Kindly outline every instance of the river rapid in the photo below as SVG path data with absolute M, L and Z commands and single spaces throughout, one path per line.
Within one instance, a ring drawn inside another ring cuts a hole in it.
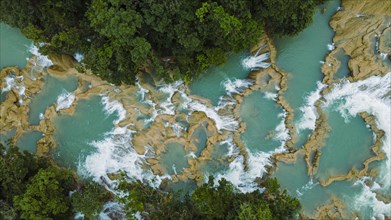
M 391 98 L 391 64 L 390 60 L 391 15 L 387 8 L 391 7 L 386 1 L 380 6 L 369 0 L 355 4 L 350 1 L 329 1 L 317 9 L 312 24 L 296 36 L 274 39 L 264 37 L 250 51 L 230 55 L 226 64 L 209 69 L 189 85 L 179 81 L 168 84 L 155 79 L 148 73 L 140 74 L 135 85 L 115 86 L 90 73 L 79 73 L 76 68 L 83 55 L 46 57 L 40 54 L 37 47 L 14 28 L 1 24 L 1 51 L 0 142 L 5 144 L 8 139 L 30 152 L 40 155 L 48 155 L 61 165 L 73 169 L 84 178 L 91 178 L 115 192 L 119 171 L 125 171 L 129 179 L 139 179 L 153 186 L 175 191 L 182 189 L 190 191 L 206 180 L 209 175 L 227 179 L 244 192 L 259 190 L 256 180 L 269 176 L 276 177 L 283 188 L 301 201 L 303 214 L 313 218 L 374 218 L 382 219 L 391 217 Z M 100 217 L 107 220 L 112 212 L 121 212 L 121 206 L 114 201 L 105 205 Z M 357 30 L 355 36 L 350 30 Z

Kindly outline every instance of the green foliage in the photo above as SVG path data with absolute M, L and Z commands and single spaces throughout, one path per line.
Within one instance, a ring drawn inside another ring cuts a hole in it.
M 74 212 L 82 212 L 86 219 L 95 219 L 96 216 L 101 209 L 104 203 L 109 200 L 111 195 L 104 188 L 98 184 L 93 182 L 88 183 L 79 190 L 72 195 L 72 206 Z
M 13 196 L 22 194 L 26 187 L 26 184 L 29 179 L 37 173 L 40 168 L 49 166 L 42 160 L 37 160 L 33 155 L 26 151 L 20 152 L 18 148 L 12 145 L 7 149 L 2 145 L 0 143 L 0 199 L 12 204 Z
M 79 186 L 77 191 L 76 186 L 77 178 L 71 170 L 56 167 L 50 164 L 48 158 L 37 157 L 26 151 L 20 152 L 18 147 L 11 144 L 7 149 L 0 143 L 0 219 L 69 219 L 74 212 L 83 212 L 87 219 L 94 219 L 95 214 L 100 211 L 104 203 L 111 199 L 111 194 L 98 184 L 93 182 L 88 182 L 84 185 Z M 71 191 L 75 191 L 70 198 Z
M 247 203 L 244 203 L 240 205 L 237 217 L 240 220 L 260 220 L 258 219 L 267 220 L 272 220 L 273 218 L 272 214 L 269 208 L 263 208 L 257 207 L 251 204 Z
M 312 22 L 312 17 L 316 6 L 315 1 L 317 0 L 309 0 L 305 1 L 297 0 L 259 0 L 254 4 L 259 4 L 259 7 L 254 7 L 256 16 L 265 21 L 265 27 L 268 33 L 272 35 L 294 35 L 298 33 L 305 28 L 308 24 Z
M 110 40 L 115 39 L 119 39 L 121 44 L 126 44 L 126 41 L 133 36 L 141 26 L 142 22 L 142 16 L 136 11 L 131 8 L 131 4 L 129 1 L 111 0 L 93 0 L 86 14 L 90 22 L 90 26 L 102 36 L 109 38 Z
M 121 188 L 126 196 L 121 197 L 120 201 L 125 204 L 126 209 L 129 219 L 133 219 L 136 212 L 140 212 L 144 218 L 149 219 L 232 219 L 249 220 L 262 219 L 266 220 L 293 219 L 300 209 L 300 203 L 295 199 L 287 195 L 285 191 L 281 193 L 277 181 L 273 179 L 266 180 L 263 184 L 266 187 L 272 187 L 263 192 L 255 191 L 251 193 L 243 193 L 234 187 L 231 183 L 224 179 L 219 180 L 218 186 L 215 186 L 213 177 L 210 177 L 208 183 L 198 187 L 191 196 L 187 195 L 184 198 L 174 194 L 158 190 L 142 184 L 141 182 L 129 183 L 122 181 Z
M 144 211 L 144 204 L 143 204 L 146 198 L 154 194 L 154 190 L 148 187 L 144 187 L 142 183 L 141 182 L 137 182 L 131 185 L 126 183 L 127 182 L 122 182 L 119 188 L 124 191 L 126 192 L 126 194 L 118 199 L 121 203 L 125 204 L 125 209 L 128 214 L 127 218 L 132 220 L 133 215 L 137 213 L 137 212 L 141 212 Z
M 191 219 L 193 216 L 192 209 L 188 195 L 184 200 L 180 200 L 179 196 L 164 192 L 153 188 L 138 181 L 137 182 L 129 183 L 125 181 L 122 181 L 119 188 L 123 191 L 125 196 L 118 197 L 118 200 L 125 205 L 125 210 L 127 214 L 126 219 L 135 219 L 134 215 L 138 212 L 142 213 L 146 219 Z
M 299 212 L 297 211 L 301 209 L 301 205 L 300 203 L 297 199 L 292 197 L 287 194 L 286 190 L 285 190 L 281 192 L 280 190 L 280 186 L 277 181 L 276 178 L 272 178 L 268 179 L 262 184 L 265 188 L 265 194 L 269 200 L 269 205 L 273 215 L 279 219 L 292 219 Z
M 14 207 L 21 212 L 20 218 L 25 219 L 40 219 L 54 219 L 63 218 L 68 211 L 69 210 L 70 200 L 68 196 L 69 191 L 73 189 L 75 185 L 71 171 L 51 167 L 46 169 L 41 169 L 30 181 L 24 193 L 24 194 L 14 197 Z
M 236 214 L 230 211 L 235 209 L 236 198 L 235 198 L 238 193 L 232 184 L 225 180 L 226 179 L 221 179 L 217 188 L 214 188 L 214 181 L 211 176 L 208 183 L 198 187 L 192 195 L 192 200 L 196 209 L 199 214 L 205 218 L 210 219 L 219 219 L 234 218 L 230 215 Z
M 89 0 L 85 1 L 73 0 L 60 1 L 56 0 L 13 1 L 9 0 L 3 0 L 0 9 L 0 20 L 21 29 L 24 34 L 36 42 L 46 42 L 40 49 L 44 53 L 62 53 L 73 54 L 77 52 L 83 53 L 85 66 L 104 79 L 117 84 L 135 82 L 135 74 L 146 69 L 152 69 L 158 76 L 167 80 L 174 80 L 180 76 L 187 82 L 212 65 L 219 65 L 225 62 L 226 58 L 229 53 L 247 49 L 254 45 L 261 36 L 265 27 L 266 31 L 272 35 L 289 35 L 296 34 L 311 22 L 316 3 L 324 0 L 309 0 L 305 1 L 295 0 L 226 0 L 204 1 L 183 0 L 179 1 L 162 1 L 148 0 L 138 1 L 116 0 Z M 165 61 L 168 57 L 172 59 L 169 63 Z

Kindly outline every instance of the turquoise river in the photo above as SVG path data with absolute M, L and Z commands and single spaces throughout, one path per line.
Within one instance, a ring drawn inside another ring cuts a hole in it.
M 261 48 L 258 55 L 264 55 L 261 61 L 251 62 L 258 58 L 247 51 L 230 55 L 226 64 L 210 68 L 187 87 L 180 81 L 169 84 L 156 82 L 149 76 L 141 76 L 134 87 L 116 87 L 107 83 L 98 83 L 74 74 L 66 77 L 56 75 L 47 70 L 50 64 L 42 64 L 42 77 L 38 79 L 43 83 L 39 92 L 28 96 L 23 93 L 28 109 L 28 126 L 20 133 L 16 127 L 0 132 L 0 143 L 5 144 L 11 138 L 21 149 L 36 153 L 39 140 L 49 134 L 53 139 L 56 146 L 49 153 L 60 165 L 72 168 L 85 178 L 89 178 L 111 187 L 115 186 L 111 175 L 121 170 L 128 172 L 129 178 L 145 180 L 153 185 L 165 182 L 168 190 L 177 190 L 191 191 L 209 175 L 227 178 L 243 191 L 257 190 L 255 180 L 266 175 L 276 177 L 283 188 L 301 201 L 303 214 L 314 218 L 321 209 L 333 204 L 344 213 L 341 217 L 362 219 L 391 217 L 389 165 L 390 132 L 390 72 L 384 76 L 374 76 L 358 81 L 346 81 L 350 73 L 348 63 L 350 58 L 343 49 L 338 48 L 335 57 L 341 64 L 334 76 L 335 84 L 327 93 L 319 94 L 325 87 L 321 68 L 327 55 L 332 49 L 334 32 L 328 23 L 340 5 L 340 1 L 328 1 L 314 13 L 312 24 L 296 36 L 272 39 L 276 52 L 274 65 L 287 76 L 287 91 L 280 92 L 279 78 L 271 74 L 267 77 L 255 76 L 254 71 L 265 68 L 266 76 L 270 67 L 269 48 Z M 22 69 L 32 55 L 39 58 L 48 59 L 36 52 L 31 41 L 25 38 L 19 30 L 0 23 L 0 68 L 15 66 Z M 384 159 L 368 163 L 366 174 L 359 178 L 351 177 L 325 184 L 332 177 L 347 176 L 351 170 L 359 171 L 365 168 L 364 161 L 376 155 L 372 149 L 377 139 L 374 129 L 360 116 L 363 111 L 376 117 L 376 125 L 386 133 L 380 141 L 385 153 Z M 304 147 L 315 130 L 320 112 L 327 122 L 327 133 L 319 142 L 320 148 L 311 154 L 311 160 L 319 156 L 316 170 L 309 172 Z M 21 95 L 24 91 L 23 83 L 14 83 L 18 76 L 11 74 L 6 76 L 1 83 L 0 107 L 6 101 L 10 90 L 17 89 Z M 296 152 L 293 160 L 280 160 L 274 156 L 289 152 Z M 50 134 L 41 129 L 43 121 L 49 121 L 55 129 Z M 291 113 L 278 101 L 280 95 L 292 109 Z M 293 114 L 291 129 L 285 122 L 289 114 Z M 291 149 L 285 148 L 288 141 L 293 143 Z M 47 118 L 50 107 L 54 116 Z M 35 74 L 28 74 L 34 81 Z M 293 141 L 291 134 L 297 135 Z M 370 173 L 378 173 L 373 177 Z

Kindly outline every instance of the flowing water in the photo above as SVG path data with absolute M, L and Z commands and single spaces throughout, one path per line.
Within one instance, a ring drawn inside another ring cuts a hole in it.
M 321 71 L 321 66 L 324 59 L 329 50 L 329 47 L 332 43 L 332 38 L 334 33 L 328 23 L 333 14 L 335 13 L 340 3 L 339 1 L 326 1 L 325 5 L 318 8 L 318 9 L 313 17 L 313 22 L 303 31 L 293 37 L 276 38 L 274 41 L 277 51 L 277 57 L 276 62 L 278 67 L 288 73 L 288 91 L 284 93 L 284 96 L 294 110 L 296 123 L 303 119 L 303 113 L 300 107 L 304 106 L 306 97 L 310 95 L 310 92 L 316 90 L 317 86 L 316 82 L 322 80 L 323 75 Z M 298 147 L 305 142 L 305 140 L 309 133 L 307 129 L 303 129 L 300 133 Z M 323 8 L 325 8 L 325 12 L 321 13 Z
M 41 91 L 37 94 L 33 96 L 32 101 L 30 105 L 29 120 L 30 124 L 35 124 L 33 125 L 39 124 L 39 121 L 42 120 L 43 115 L 47 107 L 54 104 L 58 99 L 61 94 L 68 93 L 74 91 L 77 87 L 77 79 L 73 77 L 69 77 L 62 79 L 56 77 L 49 74 L 47 74 L 44 78 L 45 81 L 44 86 Z
M 226 88 L 223 82 L 227 80 L 243 79 L 246 78 L 250 71 L 250 70 L 241 65 L 242 60 L 247 57 L 248 57 L 249 53 L 239 53 L 230 56 L 227 61 L 224 65 L 210 68 L 197 79 L 190 84 L 191 93 L 197 95 L 210 99 L 214 105 L 217 105 L 220 97 L 226 94 Z
M 109 174 L 124 170 L 131 178 L 156 181 L 151 185 L 158 186 L 161 179 L 187 172 L 192 158 L 198 161 L 197 167 L 205 181 L 208 175 L 227 178 L 244 191 L 256 190 L 255 178 L 261 177 L 272 164 L 270 158 L 272 154 L 282 152 L 286 141 L 290 138 L 284 123 L 286 112 L 276 102 L 276 91 L 255 90 L 245 95 L 239 105 L 237 122 L 232 112 L 221 115 L 219 111 L 235 107 L 239 103 L 232 97 L 241 93 L 255 82 L 246 78 L 252 69 L 267 67 L 268 54 L 249 57 L 248 52 L 230 55 L 226 64 L 210 68 L 189 86 L 190 94 L 186 93 L 182 82 L 166 85 L 152 85 L 156 90 L 148 90 L 138 83 L 139 90 L 131 97 L 122 98 L 121 102 L 134 102 L 135 110 L 139 112 L 138 121 L 144 121 L 144 127 L 136 132 L 130 129 L 134 124 L 119 125 L 125 118 L 126 111 L 120 102 L 101 95 L 95 95 L 78 101 L 73 93 L 77 86 L 77 79 L 70 77 L 62 79 L 46 74 L 43 90 L 32 97 L 29 115 L 30 124 L 38 124 L 42 118 L 46 108 L 54 104 L 58 113 L 54 118 L 56 147 L 52 154 L 54 159 L 61 165 L 75 169 L 83 176 L 90 177 L 97 181 L 103 179 L 110 184 Z M 321 108 L 327 116 L 327 121 L 331 129 L 322 147 L 318 171 L 312 176 L 307 175 L 307 167 L 301 154 L 293 164 L 277 163 L 276 171 L 272 175 L 278 179 L 282 187 L 302 202 L 304 214 L 313 215 L 318 207 L 336 198 L 344 202 L 349 218 L 356 212 L 364 219 L 374 216 L 391 215 L 391 205 L 378 200 L 375 192 L 390 195 L 390 127 L 391 121 L 389 113 L 390 99 L 386 97 L 390 89 L 391 73 L 383 77 L 373 77 L 354 83 L 343 80 L 322 98 L 319 92 L 326 86 L 322 84 L 321 62 L 332 47 L 333 32 L 327 24 L 339 5 L 340 1 L 327 1 L 326 5 L 320 7 L 313 18 L 313 23 L 297 36 L 274 39 L 277 50 L 277 66 L 289 74 L 288 89 L 284 96 L 295 112 L 295 124 L 300 137 L 295 147 L 300 148 L 314 128 L 317 115 L 313 105 L 321 97 Z M 156 155 L 152 150 L 146 150 L 143 155 L 135 152 L 132 141 L 133 135 L 153 127 L 159 115 L 176 115 L 173 121 L 163 120 L 167 129 L 171 127 L 177 139 L 184 138 L 183 131 L 194 131 L 186 142 L 171 140 L 160 144 L 165 145 L 162 153 L 156 158 L 163 172 L 160 176 L 142 169 L 145 159 Z M 365 111 L 375 116 L 378 127 L 386 132 L 383 145 L 386 160 L 369 163 L 369 169 L 376 169 L 380 174 L 374 178 L 367 177 L 345 181 L 336 181 L 326 187 L 320 185 L 319 180 L 325 181 L 329 177 L 346 174 L 352 168 L 363 169 L 363 161 L 374 155 L 370 148 L 374 142 L 374 135 L 358 114 Z M 14 65 L 25 66 L 29 42 L 16 30 L 1 23 L 1 66 Z M 208 146 L 214 134 L 209 131 L 209 122 L 203 121 L 190 129 L 189 118 L 193 112 L 202 112 L 215 123 L 217 132 L 225 137 Z M 35 130 L 23 134 L 16 143 L 35 153 L 35 143 L 43 135 Z M 168 182 L 167 189 L 177 192 L 193 190 L 196 186 L 195 180 Z M 349 57 L 342 51 L 337 51 L 336 58 L 342 63 L 335 76 L 337 80 L 349 75 L 348 63 Z M 234 138 L 240 121 L 246 127 L 239 137 L 248 155 L 247 168 Z M 99 216 L 107 218 L 114 213 L 119 213 L 123 216 L 122 207 L 117 203 L 107 203 Z M 77 103 L 73 114 L 62 113 L 57 110 L 68 108 L 75 99 Z M 14 129 L 0 135 L 2 143 L 16 134 Z M 174 93 L 178 94 L 179 104 L 172 104 Z M 91 84 L 87 81 L 82 89 L 83 93 L 88 90 Z M 203 151 L 209 147 L 210 153 L 207 158 L 203 158 Z M 188 151 L 189 144 L 195 146 L 195 151 Z M 5 99 L 3 92 L 0 101 Z M 326 13 L 320 13 L 324 7 Z
M 32 41 L 28 39 L 23 35 L 19 29 L 13 28 L 3 23 L 0 23 L 0 49 L 1 47 L 0 54 L 0 69 L 9 66 L 17 66 L 23 69 L 27 62 L 27 58 L 31 57 L 31 53 L 29 52 L 29 48 L 32 43 Z
M 29 48 L 32 43 L 33 42 L 24 37 L 19 29 L 13 28 L 6 24 L 0 23 L 0 65 L 0 69 L 10 66 L 17 66 L 22 69 L 26 64 L 28 59 L 31 54 L 29 51 Z M 3 87 L 0 92 L 0 103 L 4 101 L 6 97 L 8 91 L 3 91 Z
M 54 159 L 60 164 L 69 167 L 75 168 L 84 162 L 86 157 L 96 150 L 94 146 L 100 141 L 104 139 L 108 132 L 112 130 L 114 125 L 113 122 L 119 117 L 115 114 L 108 114 L 104 109 L 104 105 L 102 102 L 102 97 L 98 96 L 94 96 L 88 99 L 79 101 L 76 107 L 74 115 L 60 115 L 55 120 L 56 131 L 54 136 L 57 144 L 55 152 L 53 154 Z

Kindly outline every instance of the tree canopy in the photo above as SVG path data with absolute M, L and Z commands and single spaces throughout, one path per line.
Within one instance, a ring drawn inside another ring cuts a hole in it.
M 12 204 L 13 196 L 22 194 L 26 188 L 26 184 L 30 178 L 34 176 L 40 168 L 45 168 L 49 165 L 45 161 L 41 159 L 37 159 L 32 155 L 26 151 L 21 153 L 18 148 L 12 145 L 7 149 L 0 143 L 0 199 Z
M 228 53 L 247 49 L 256 43 L 264 31 L 272 35 L 293 35 L 305 28 L 311 21 L 315 6 L 324 0 L 211 0 L 201 1 L 185 0 L 165 1 L 143 0 L 139 1 L 117 0 L 36 0 L 32 1 L 22 0 L 18 1 L 2 0 L 0 11 L 0 20 L 21 29 L 24 34 L 36 42 L 42 42 L 41 51 L 45 53 L 63 53 L 70 54 L 83 53 L 85 67 L 91 69 L 102 78 L 114 83 L 130 83 L 134 81 L 136 73 L 148 69 L 154 72 L 157 76 L 170 80 L 181 78 L 190 79 L 210 66 L 224 63 Z
M 37 157 L 26 151 L 20 152 L 18 147 L 11 144 L 7 149 L 0 143 L 0 219 L 33 219 L 41 220 L 48 219 L 68 219 L 77 212 L 81 212 L 85 214 L 86 219 L 92 219 L 101 210 L 103 203 L 111 199 L 111 194 L 98 184 L 89 182 L 81 182 L 71 170 L 58 167 L 53 165 L 48 158 Z
M 44 220 L 48 220 L 60 217 L 69 211 L 69 203 L 68 194 L 74 187 L 72 172 L 51 167 L 46 169 L 41 169 L 30 181 L 24 193 L 21 195 L 14 197 L 14 206 L 16 209 L 21 211 L 21 219 Z
M 286 191 L 280 191 L 280 187 L 276 179 L 267 179 L 261 185 L 266 188 L 262 194 L 259 190 L 251 193 L 243 193 L 237 189 L 228 181 L 224 179 L 219 180 L 217 188 L 215 184 L 213 177 L 210 177 L 208 182 L 196 188 L 192 194 L 188 194 L 183 198 L 175 194 L 162 191 L 150 187 L 139 182 L 130 183 L 123 181 L 120 187 L 124 192 L 126 196 L 120 197 L 120 201 L 124 203 L 128 219 L 134 219 L 134 214 L 140 212 L 145 219 L 238 219 L 242 220 L 255 219 L 273 220 L 276 219 L 292 219 L 299 213 L 301 206 L 298 200 L 289 196 Z

